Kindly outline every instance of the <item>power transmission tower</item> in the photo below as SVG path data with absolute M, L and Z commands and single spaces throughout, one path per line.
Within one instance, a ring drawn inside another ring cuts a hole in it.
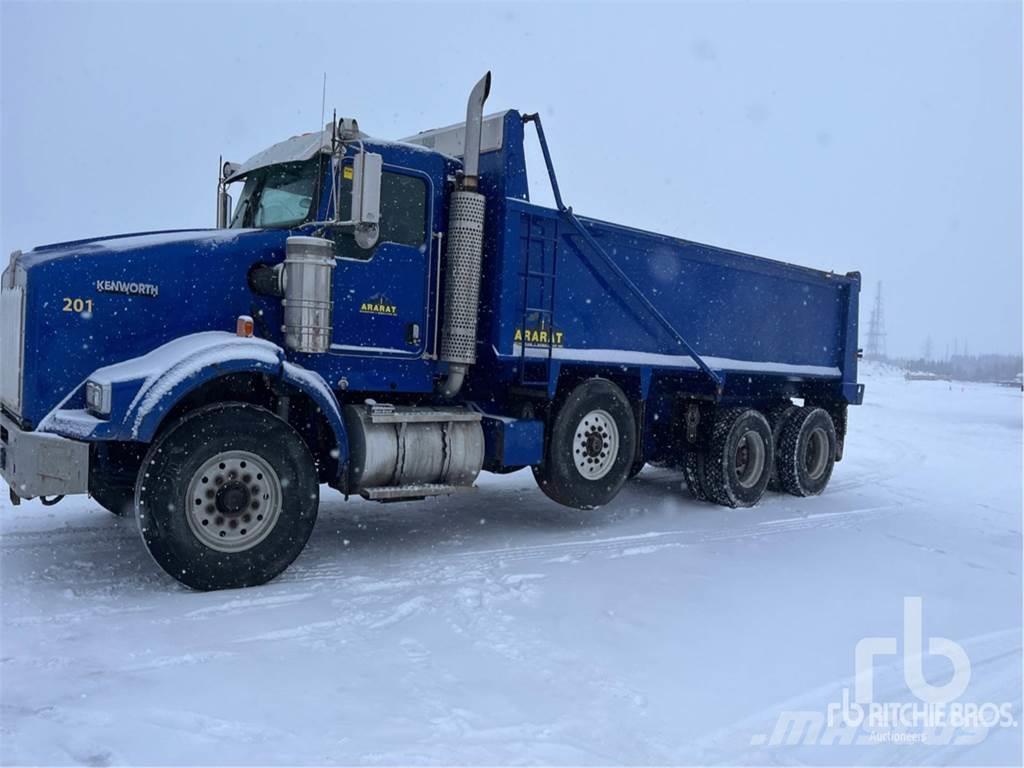
M 878 281 L 874 306 L 871 312 L 866 342 L 865 357 L 871 359 L 882 360 L 886 359 L 886 336 L 882 292 L 882 282 Z

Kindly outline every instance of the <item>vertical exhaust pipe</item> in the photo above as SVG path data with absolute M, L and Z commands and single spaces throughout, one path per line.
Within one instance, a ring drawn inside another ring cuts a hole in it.
M 452 398 L 461 390 L 468 367 L 476 362 L 475 353 L 486 197 L 478 192 L 480 151 L 484 103 L 490 92 L 491 73 L 487 72 L 475 85 L 468 98 L 463 159 L 463 175 L 459 186 L 450 197 L 446 260 L 445 298 L 440 359 L 448 363 L 448 373 L 438 384 L 436 390 L 442 397 Z
M 477 83 L 472 90 L 468 99 L 465 132 L 465 143 L 463 156 L 464 166 L 463 188 L 474 191 L 478 188 L 479 162 L 482 130 L 483 106 L 489 94 L 491 82 L 491 74 L 489 70 Z

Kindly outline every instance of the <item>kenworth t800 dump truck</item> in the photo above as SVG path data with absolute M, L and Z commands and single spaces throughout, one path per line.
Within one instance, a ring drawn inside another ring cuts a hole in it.
M 350 119 L 332 119 L 325 129 L 278 143 L 242 164 L 223 163 L 217 185 L 217 229 L 142 233 L 60 243 L 13 254 L 2 278 L 0 468 L 14 503 L 37 497 L 46 505 L 83 492 L 114 513 L 136 515 L 144 544 L 166 573 L 196 589 L 258 585 L 281 573 L 302 550 L 315 522 L 321 484 L 383 503 L 471 491 L 479 473 L 531 468 L 542 491 L 558 503 L 585 511 L 609 502 L 646 461 L 680 467 L 692 496 L 718 505 L 753 506 L 769 486 L 801 497 L 822 492 L 843 452 L 848 405 L 861 403 L 864 388 L 856 382 L 859 275 L 818 271 L 578 216 L 563 203 L 539 116 L 509 110 L 483 117 L 489 74 L 472 89 L 465 122 L 393 142 L 370 138 Z M 529 202 L 523 138 L 531 123 L 541 144 L 556 207 Z

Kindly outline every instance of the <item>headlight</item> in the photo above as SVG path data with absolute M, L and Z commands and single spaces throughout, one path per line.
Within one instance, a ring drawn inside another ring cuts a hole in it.
M 109 416 L 111 408 L 111 388 L 110 384 L 102 384 L 92 381 L 86 381 L 86 406 L 88 411 L 98 416 Z

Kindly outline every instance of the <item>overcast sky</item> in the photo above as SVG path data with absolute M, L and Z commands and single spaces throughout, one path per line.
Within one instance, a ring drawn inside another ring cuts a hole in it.
M 919 355 L 928 334 L 939 357 L 957 336 L 972 351 L 1020 352 L 1022 318 L 1021 6 L 1019 2 L 691 3 L 676 5 L 448 5 L 19 3 L 2 0 L 2 169 L 0 239 L 3 253 L 59 240 L 117 232 L 213 225 L 217 155 L 239 161 L 281 139 L 320 124 L 322 75 L 327 72 L 327 103 L 374 135 L 395 138 L 462 119 L 468 88 L 487 68 L 495 74 L 488 111 L 509 107 L 542 113 L 566 201 L 583 214 L 838 272 L 862 271 L 862 320 L 865 324 L 877 281 L 883 281 L 890 354 Z M 534 200 L 549 201 L 538 153 L 532 154 Z

